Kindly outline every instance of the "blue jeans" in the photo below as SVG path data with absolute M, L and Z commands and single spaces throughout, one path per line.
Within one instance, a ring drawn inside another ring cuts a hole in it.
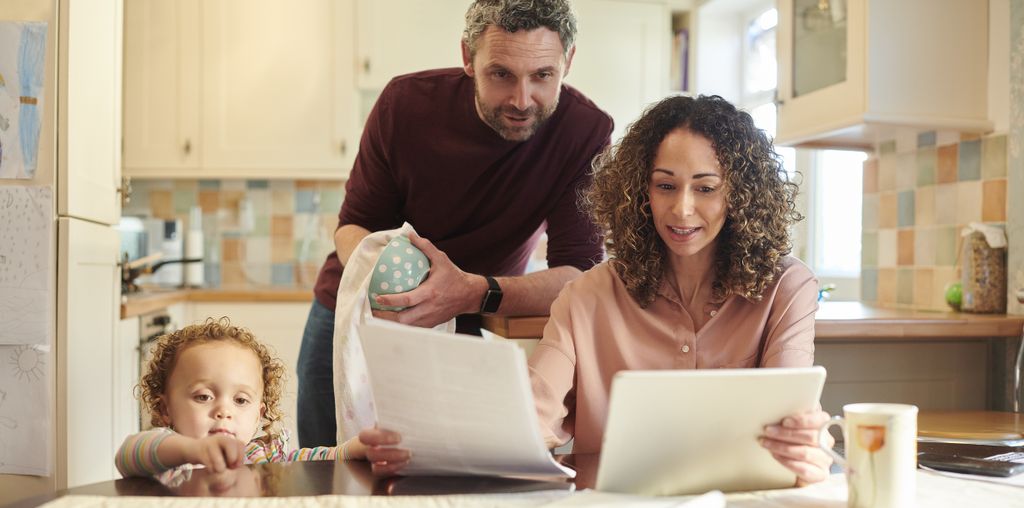
M 320 446 L 336 446 L 336 420 L 333 381 L 333 344 L 335 313 L 318 302 L 314 299 L 309 313 L 304 331 L 297 364 L 298 393 L 297 398 L 297 421 L 299 446 L 305 448 Z

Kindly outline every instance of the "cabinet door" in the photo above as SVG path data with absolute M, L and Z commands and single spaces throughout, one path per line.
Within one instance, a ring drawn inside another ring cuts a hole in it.
M 129 176 L 159 176 L 184 170 L 195 171 L 199 166 L 200 141 L 199 136 L 199 0 L 134 0 L 125 5 L 124 47 L 124 173 Z
M 798 139 L 822 132 L 844 128 L 860 123 L 866 110 L 866 30 L 865 26 L 866 2 L 836 2 L 822 4 L 816 0 L 780 0 L 778 4 L 779 20 L 777 36 L 778 82 L 778 125 L 777 138 L 784 140 Z
M 461 40 L 465 22 L 465 14 L 471 0 L 356 0 L 357 27 L 357 81 L 360 88 L 379 91 L 395 76 L 417 71 L 436 68 L 461 67 Z
M 116 224 L 120 217 L 120 203 L 116 196 L 120 178 L 121 126 L 122 0 L 104 0 L 92 2 L 61 2 L 61 44 L 58 80 L 60 88 L 58 152 L 58 213 L 63 216 L 70 216 L 107 224 Z
M 112 457 L 124 436 L 115 435 L 114 398 L 123 398 L 125 394 L 115 394 L 114 366 L 116 329 L 119 313 L 119 270 L 117 263 L 119 237 L 115 228 L 77 219 L 60 218 L 58 222 L 58 268 L 57 371 L 58 415 L 58 487 L 71 487 L 114 479 L 115 473 Z
M 207 175 L 225 177 L 293 178 L 297 176 L 339 178 L 345 175 L 356 147 L 352 134 L 355 114 L 351 76 L 352 44 L 352 1 L 316 0 L 303 1 L 300 9 L 294 3 L 277 0 L 221 0 L 201 3 L 203 58 L 201 72 L 202 164 Z
M 613 141 L 623 134 L 627 125 L 637 119 L 648 104 L 664 97 L 668 90 L 669 37 L 671 17 L 665 4 L 641 2 L 633 0 L 580 0 L 573 4 L 578 17 L 579 31 L 576 44 L 577 49 L 566 82 L 577 88 L 613 117 L 616 126 L 612 136 Z

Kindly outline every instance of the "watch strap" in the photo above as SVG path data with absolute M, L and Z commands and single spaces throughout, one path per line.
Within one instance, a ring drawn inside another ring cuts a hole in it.
M 503 295 L 502 290 L 496 279 L 490 276 L 484 276 L 488 284 L 488 288 L 484 295 L 481 305 L 480 314 L 493 314 L 498 311 Z

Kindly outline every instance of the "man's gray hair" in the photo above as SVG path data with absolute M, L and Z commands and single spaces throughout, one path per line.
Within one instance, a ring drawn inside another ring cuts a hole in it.
M 479 39 L 488 26 L 495 26 L 511 33 L 520 30 L 531 30 L 544 27 L 558 33 L 563 47 L 563 54 L 567 55 L 575 40 L 577 29 L 577 21 L 568 0 L 478 0 L 472 3 L 466 13 L 466 24 L 463 35 L 463 41 L 469 49 L 471 58 L 476 55 Z

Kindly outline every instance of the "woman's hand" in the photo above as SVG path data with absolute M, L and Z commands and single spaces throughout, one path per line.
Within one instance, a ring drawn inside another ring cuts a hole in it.
M 790 416 L 783 419 L 779 424 L 766 426 L 761 437 L 761 445 L 772 453 L 773 457 L 797 475 L 797 487 L 822 481 L 828 478 L 832 459 L 818 444 L 819 429 L 831 417 L 819 408 L 817 410 Z M 828 445 L 834 444 L 834 440 L 829 436 Z
M 346 460 L 366 460 L 370 462 L 372 471 L 375 476 L 391 476 L 396 474 L 410 462 L 411 452 L 406 449 L 395 447 L 401 442 L 401 436 L 396 432 L 375 428 L 362 430 L 358 437 L 352 438 L 343 444 L 343 454 Z

